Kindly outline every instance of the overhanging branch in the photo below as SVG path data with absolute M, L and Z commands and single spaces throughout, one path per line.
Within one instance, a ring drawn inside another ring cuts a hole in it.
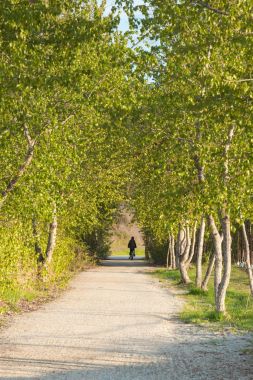
M 191 1 L 191 3 L 192 3 L 203 8 L 205 8 L 217 14 L 219 14 L 227 16 L 229 15 L 229 13 L 219 9 L 213 7 L 207 3 L 206 2 L 198 1 Z

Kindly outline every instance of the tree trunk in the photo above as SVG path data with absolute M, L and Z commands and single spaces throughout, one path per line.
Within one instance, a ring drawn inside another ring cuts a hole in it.
M 241 258 L 240 262 L 242 262 L 242 263 L 246 261 L 246 257 L 243 241 L 244 241 L 242 228 L 240 228 L 240 234 L 241 250 Z
M 187 225 L 185 229 L 179 228 L 178 239 L 179 257 L 179 268 L 181 275 L 181 280 L 183 284 L 187 284 L 191 283 L 187 270 L 187 261 L 189 257 L 190 249 L 191 245 L 191 241 L 189 227 Z M 183 240 L 182 238 L 183 235 Z
M 54 250 L 56 242 L 57 226 L 57 221 L 56 206 L 55 206 L 53 214 L 53 220 L 51 224 L 50 224 L 48 240 L 46 252 L 47 263 L 50 263 L 52 260 Z
M 245 247 L 246 255 L 246 267 L 249 279 L 250 289 L 252 297 L 253 295 L 253 275 L 251 267 L 250 254 L 250 249 L 249 242 L 246 229 L 245 227 L 245 223 L 243 223 L 242 226 L 243 235 Z
M 215 256 L 215 267 L 214 282 L 215 298 L 215 302 L 218 297 L 218 288 L 221 281 L 222 273 L 222 240 L 220 235 L 218 231 L 214 220 L 212 216 L 209 216 L 211 231 L 214 244 Z
M 175 253 L 175 260 L 176 268 L 179 268 L 179 256 L 177 251 L 177 247 L 176 246 Z
M 170 257 L 171 259 L 171 237 L 169 234 L 168 248 L 167 253 L 166 264 L 166 268 L 169 268 L 169 261 L 171 261 Z
M 222 230 L 222 234 L 223 238 L 221 237 L 215 224 L 215 222 L 212 216 L 209 217 L 215 250 L 215 273 L 214 277 L 215 297 L 216 311 L 223 314 L 226 312 L 225 305 L 225 300 L 227 288 L 230 280 L 231 270 L 231 233 L 230 218 L 227 212 L 227 201 L 224 201 L 223 207 L 220 211 L 220 217 Z M 228 189 L 229 173 L 229 152 L 234 134 L 235 130 L 235 125 L 232 125 L 228 131 L 227 140 L 225 144 L 224 151 L 224 158 L 225 156 L 223 175 L 223 184 L 227 190 Z M 223 265 L 222 260 L 224 260 L 224 269 Z
M 218 231 L 212 216 L 209 217 L 210 221 L 210 225 L 212 233 L 215 249 L 215 274 L 214 278 L 215 296 L 216 311 L 220 313 L 226 313 L 225 305 L 225 301 L 226 293 L 230 278 L 231 270 L 231 241 L 230 220 L 229 216 L 226 214 L 221 217 L 221 222 L 223 234 L 223 241 Z M 222 263 L 222 257 L 224 260 L 224 270 Z M 221 272 L 223 268 L 223 273 Z
M 190 252 L 189 256 L 187 260 L 187 268 L 188 268 L 193 258 L 195 252 L 196 236 L 196 232 L 197 222 L 195 221 L 192 232 L 192 236 Z
M 173 234 L 169 234 L 169 244 L 168 248 L 167 259 L 166 264 L 167 268 L 174 269 L 176 269 L 176 265 L 175 250 L 175 242 Z
M 223 245 L 222 243 L 223 253 L 224 265 L 222 279 L 218 289 L 217 310 L 219 312 L 224 313 L 226 312 L 225 305 L 225 300 L 227 288 L 229 284 L 231 273 L 231 245 L 232 241 L 231 236 L 231 231 L 230 218 L 227 214 L 223 216 L 221 221 L 223 233 Z
M 191 282 L 191 280 L 188 274 L 187 268 L 185 263 L 180 260 L 179 261 L 179 268 L 181 276 L 181 282 L 184 284 L 190 284 Z
M 239 264 L 241 261 L 241 253 L 240 238 L 240 231 L 239 227 L 236 231 L 236 235 L 237 247 L 236 245 L 237 253 L 237 263 Z
M 252 230 L 252 226 L 250 223 L 250 262 L 252 266 L 253 264 L 253 237 Z
M 209 260 L 208 267 L 206 272 L 205 277 L 201 285 L 201 289 L 203 289 L 205 291 L 209 290 L 208 289 L 207 287 L 209 282 L 212 271 L 214 266 L 215 260 L 215 254 L 212 254 Z
M 181 253 L 182 242 L 184 238 L 184 232 L 180 225 L 179 227 L 177 237 L 175 248 L 176 267 L 179 268 L 179 257 Z
M 250 263 L 252 266 L 253 262 L 253 250 L 252 233 L 252 226 L 250 220 L 247 220 L 247 226 L 245 221 L 245 227 L 247 227 L 246 230 L 248 238 L 249 247 L 250 259 Z
M 175 248 L 175 241 L 174 236 L 175 235 L 171 234 L 171 267 L 172 269 L 176 269 L 177 266 L 176 265 Z
M 203 216 L 201 220 L 201 224 L 199 232 L 198 241 L 197 253 L 196 266 L 196 287 L 201 287 L 202 279 L 202 263 L 203 249 L 204 243 L 205 225 L 205 217 Z

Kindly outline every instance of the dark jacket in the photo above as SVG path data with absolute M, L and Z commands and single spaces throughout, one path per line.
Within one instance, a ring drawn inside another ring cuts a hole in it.
M 130 250 L 134 250 L 136 247 L 137 249 L 137 247 L 136 243 L 134 239 L 130 239 L 129 244 L 128 242 L 128 247 Z

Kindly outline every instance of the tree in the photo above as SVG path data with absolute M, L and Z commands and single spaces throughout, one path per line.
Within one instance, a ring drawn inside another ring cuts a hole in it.
M 235 223 L 242 213 L 242 203 L 250 201 L 246 177 L 252 169 L 242 161 L 249 163 L 250 135 L 252 135 L 252 125 L 249 117 L 252 113 L 251 85 L 251 66 L 252 46 L 249 42 L 251 32 L 250 23 L 251 6 L 249 1 L 239 2 L 243 6 L 238 8 L 238 3 L 229 4 L 224 1 L 218 1 L 212 6 L 201 2 L 171 1 L 165 3 L 145 0 L 141 6 L 134 6 L 132 1 L 117 2 L 123 4 L 133 24 L 138 27 L 140 38 L 152 42 L 149 49 L 141 54 L 150 57 L 147 74 L 150 79 L 151 97 L 156 106 L 143 107 L 144 112 L 153 113 L 149 122 L 151 132 L 146 140 L 152 140 L 156 156 L 156 164 L 161 170 L 156 179 L 158 191 L 155 195 L 153 207 L 158 209 L 158 217 L 170 213 L 162 202 L 164 191 L 160 189 L 165 186 L 164 177 L 171 160 L 171 155 L 182 164 L 175 169 L 169 183 L 174 185 L 180 182 L 168 207 L 177 205 L 173 222 L 180 221 L 185 229 L 189 220 L 208 214 L 215 246 L 215 266 L 216 310 L 221 313 L 225 313 L 225 297 L 231 271 L 231 222 Z M 194 200 L 194 208 L 190 207 L 191 202 L 186 203 L 185 194 L 191 194 Z M 135 10 L 142 11 L 143 18 L 135 18 Z M 143 204 L 143 211 L 150 201 L 150 195 Z M 200 269 L 198 260 L 198 276 L 197 283 L 200 284 Z M 186 211 L 182 219 L 181 204 Z M 154 168 L 151 156 L 149 168 Z M 167 151 L 167 160 L 164 159 L 164 151 Z M 189 248 L 189 233 L 188 240 L 186 254 Z M 184 198 L 180 189 L 184 189 Z M 247 113 L 242 112 L 247 107 Z M 157 224 L 152 218 L 152 224 Z M 218 232 L 221 227 L 222 235 Z

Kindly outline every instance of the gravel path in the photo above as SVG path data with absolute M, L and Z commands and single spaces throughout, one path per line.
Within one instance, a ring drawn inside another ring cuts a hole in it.
M 170 291 L 162 287 L 156 279 L 146 273 L 150 268 L 142 261 L 109 260 L 102 266 L 80 274 L 73 280 L 70 288 L 58 299 L 45 305 L 39 310 L 15 317 L 11 325 L 0 333 L 0 379 L 68 379 L 119 380 L 123 379 L 186 380 L 195 379 L 236 380 L 253 379 L 252 357 L 241 354 L 252 343 L 250 336 L 225 336 L 179 322 L 176 316 L 182 305 L 182 301 Z

